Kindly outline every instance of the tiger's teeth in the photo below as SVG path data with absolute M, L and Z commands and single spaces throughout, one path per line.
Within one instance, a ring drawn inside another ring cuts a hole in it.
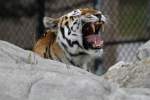
M 94 34 L 95 32 L 95 27 L 93 23 L 91 23 L 91 27 L 92 27 Z

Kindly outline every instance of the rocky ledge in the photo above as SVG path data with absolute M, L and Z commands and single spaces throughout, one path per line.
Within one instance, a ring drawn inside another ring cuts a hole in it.
M 102 76 L 98 76 L 94 75 L 76 67 L 67 65 L 59 62 L 41 58 L 32 52 L 30 51 L 24 50 L 14 45 L 4 41 L 0 41 L 0 100 L 150 100 L 149 77 L 148 79 L 149 73 L 150 59 L 146 56 L 140 58 L 140 61 L 134 62 L 136 63 L 131 63 L 127 64 L 122 62 L 110 68 L 106 74 Z

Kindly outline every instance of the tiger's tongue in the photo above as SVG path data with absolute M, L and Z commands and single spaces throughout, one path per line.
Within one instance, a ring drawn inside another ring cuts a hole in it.
M 86 36 L 87 41 L 92 44 L 92 45 L 95 49 L 95 46 L 97 48 L 98 47 L 102 47 L 103 45 L 103 41 L 99 35 L 97 35 L 93 34 L 95 35 L 90 35 Z

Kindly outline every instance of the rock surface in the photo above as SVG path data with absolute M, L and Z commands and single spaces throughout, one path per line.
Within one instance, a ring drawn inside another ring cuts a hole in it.
M 150 59 L 144 59 L 146 60 L 139 61 L 132 63 L 127 64 L 125 63 L 119 62 L 110 68 L 104 76 L 104 78 L 110 81 L 111 82 L 113 82 L 119 84 L 120 87 L 132 87 L 137 88 L 141 87 L 146 88 L 150 88 Z
M 140 47 L 137 52 L 137 57 L 139 60 L 143 60 L 150 57 L 150 39 L 149 41 Z
M 121 61 L 111 67 L 104 76 L 104 78 L 110 81 L 111 82 L 113 82 L 119 84 L 120 87 L 129 87 L 140 88 L 138 87 L 146 88 L 150 88 L 150 41 L 148 41 L 148 42 L 139 48 L 138 51 L 137 55 L 138 59 L 137 61 L 130 63 L 128 63 Z
M 46 59 L 41 58 L 35 54 L 30 51 L 27 51 L 22 49 L 18 47 L 3 41 L 0 41 L 0 100 L 149 100 L 150 98 L 150 89 L 148 88 L 119 88 L 117 84 L 114 84 L 109 82 L 101 77 L 94 75 L 76 67 L 60 63 L 60 62 L 53 61 Z

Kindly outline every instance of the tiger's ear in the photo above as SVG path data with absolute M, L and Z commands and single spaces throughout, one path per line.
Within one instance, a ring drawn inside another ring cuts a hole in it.
M 45 28 L 56 29 L 57 29 L 58 25 L 59 19 L 52 18 L 48 17 L 44 17 L 43 19 L 43 23 L 45 27 Z

